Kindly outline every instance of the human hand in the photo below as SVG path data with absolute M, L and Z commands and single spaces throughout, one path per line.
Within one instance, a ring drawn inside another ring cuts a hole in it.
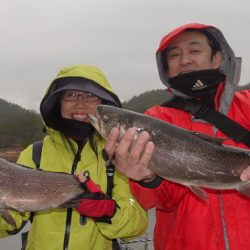
M 248 167 L 241 173 L 240 177 L 241 181 L 246 181 L 250 180 L 250 166 Z
M 83 188 L 86 192 L 81 200 L 79 206 L 75 208 L 80 214 L 93 219 L 97 222 L 102 222 L 111 223 L 111 219 L 114 215 L 116 211 L 117 206 L 115 201 L 111 199 L 106 195 L 103 192 L 91 179 L 84 177 L 86 176 L 79 175 L 78 178 Z
M 144 180 L 150 180 L 155 177 L 154 173 L 148 168 L 148 165 L 153 153 L 154 149 L 154 145 L 149 139 L 149 134 L 144 131 L 140 133 L 135 141 L 134 140 L 136 133 L 136 129 L 132 128 L 128 129 L 119 143 L 117 141 L 119 133 L 119 128 L 113 128 L 107 138 L 105 145 L 105 151 L 111 160 L 111 161 L 119 171 L 129 178 L 133 179 L 137 181 Z

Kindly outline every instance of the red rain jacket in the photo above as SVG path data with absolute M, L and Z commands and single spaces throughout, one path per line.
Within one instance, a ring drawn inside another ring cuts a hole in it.
M 133 181 L 130 182 L 132 192 L 142 206 L 147 209 L 156 207 L 156 223 L 154 233 L 154 238 L 155 250 L 225 250 L 225 238 L 227 234 L 230 250 L 250 250 L 250 199 L 234 190 L 226 191 L 207 190 L 208 194 L 208 204 L 202 201 L 187 187 L 165 180 L 160 184 L 157 188 L 146 188 Z M 158 106 L 154 106 L 145 113 L 189 130 L 212 135 L 212 126 L 209 124 L 192 121 L 192 117 L 189 113 L 176 109 Z M 228 116 L 246 128 L 250 130 L 250 124 L 249 120 L 250 116 L 250 91 L 236 92 L 229 110 Z M 232 141 L 227 141 L 228 144 L 240 147 L 247 148 L 242 144 L 237 144 Z M 216 137 L 226 137 L 223 133 L 217 130 Z M 226 229 L 226 235 L 223 230 L 223 215 Z

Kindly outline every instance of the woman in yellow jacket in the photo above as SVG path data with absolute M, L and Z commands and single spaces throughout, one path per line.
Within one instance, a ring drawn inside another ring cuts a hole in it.
M 95 114 L 95 106 L 102 103 L 119 107 L 121 104 L 104 75 L 98 68 L 86 65 L 78 65 L 63 68 L 49 87 L 46 94 L 41 103 L 40 109 L 43 120 L 47 130 L 47 134 L 43 141 L 42 151 L 40 163 L 40 170 L 77 174 L 86 170 L 89 174 L 90 180 L 86 182 L 86 186 L 97 195 L 92 199 L 82 199 L 79 206 L 75 209 L 57 209 L 35 213 L 33 219 L 30 230 L 23 238 L 23 249 L 28 250 L 93 250 L 112 249 L 112 239 L 119 238 L 126 240 L 143 234 L 147 227 L 147 214 L 138 204 L 130 192 L 127 178 L 117 171 L 114 172 L 113 180 L 112 199 L 108 199 L 103 193 L 106 193 L 108 184 L 105 161 L 103 154 L 104 141 L 90 124 L 88 114 Z M 21 214 L 14 211 L 9 211 L 16 222 L 16 228 L 6 223 L 4 219 L 0 218 L 0 236 L 4 237 L 17 232 L 30 218 L 30 213 Z M 18 163 L 32 168 L 36 167 L 32 159 L 33 145 L 29 145 L 19 156 Z

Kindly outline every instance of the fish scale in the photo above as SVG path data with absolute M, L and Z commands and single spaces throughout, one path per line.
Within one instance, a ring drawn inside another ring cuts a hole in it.
M 30 212 L 42 211 L 57 208 L 75 207 L 85 191 L 81 187 L 79 181 L 72 175 L 64 173 L 59 173 L 44 171 L 23 167 L 0 158 L 0 213 L 2 217 L 12 224 L 14 223 L 6 209 L 15 210 L 21 212 L 29 211 Z

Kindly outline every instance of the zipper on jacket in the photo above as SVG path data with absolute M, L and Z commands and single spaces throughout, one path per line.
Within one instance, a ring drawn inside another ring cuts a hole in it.
M 230 250 L 229 243 L 228 234 L 227 232 L 225 219 L 224 214 L 224 207 L 223 202 L 222 195 L 220 192 L 220 211 L 222 219 L 222 223 L 223 231 L 225 246 L 225 250 Z
M 70 233 L 71 224 L 72 218 L 72 214 L 73 208 L 68 208 L 67 211 L 66 221 L 66 225 L 64 237 L 63 250 L 68 250 L 69 241 Z M 87 141 L 86 139 L 78 148 L 78 150 L 75 156 L 72 166 L 71 174 L 73 175 L 74 174 L 77 167 L 78 162 L 81 160 L 81 154 L 82 150 L 85 145 Z

